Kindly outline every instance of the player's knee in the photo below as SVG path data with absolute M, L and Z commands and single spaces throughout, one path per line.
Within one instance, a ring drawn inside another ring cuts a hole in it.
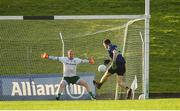
M 123 86 L 124 83 L 121 81 L 119 82 L 119 86 Z
M 86 88 L 88 86 L 87 82 L 85 82 L 83 83 Z
M 88 86 L 87 82 L 83 81 L 81 81 L 81 85 L 85 86 L 83 87 L 88 87 Z
M 60 84 L 61 85 L 59 86 L 64 88 L 65 86 L 65 82 L 61 82 Z

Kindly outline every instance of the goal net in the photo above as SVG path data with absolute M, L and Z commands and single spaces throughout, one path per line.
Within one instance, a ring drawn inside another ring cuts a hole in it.
M 100 80 L 103 74 L 97 71 L 97 67 L 101 64 L 103 64 L 103 60 L 107 58 L 108 56 L 107 52 L 104 48 L 102 44 L 103 39 L 107 38 L 111 40 L 114 45 L 115 43 L 118 47 L 118 50 L 122 53 L 126 60 L 126 69 L 125 80 L 128 86 L 132 86 L 131 85 L 135 77 L 137 78 L 137 88 L 135 91 L 135 100 L 143 92 L 144 58 L 144 34 L 145 30 L 144 26 L 145 24 L 144 17 L 140 17 L 116 18 L 104 18 L 74 19 L 43 20 L 0 20 L 0 30 L 1 28 L 0 37 L 1 50 L 0 57 L 0 74 L 4 75 L 27 74 L 25 75 L 38 74 L 63 73 L 62 65 L 57 62 L 49 61 L 41 59 L 40 55 L 45 52 L 50 55 L 59 56 L 67 56 L 67 50 L 71 49 L 75 52 L 75 56 L 83 59 L 87 59 L 88 57 L 93 56 L 95 60 L 95 64 L 91 65 L 87 64 L 79 65 L 77 71 L 80 72 L 94 72 L 96 75 L 96 80 Z M 124 99 L 124 95 L 126 92 L 116 86 L 116 73 L 102 86 L 101 90 L 97 90 L 97 98 L 102 99 Z M 61 32 L 62 37 L 63 38 L 59 37 Z

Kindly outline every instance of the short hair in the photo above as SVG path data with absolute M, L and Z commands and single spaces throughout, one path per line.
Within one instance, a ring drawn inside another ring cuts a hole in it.
M 70 50 L 67 51 L 67 53 L 72 52 L 74 51 L 70 49 Z
M 105 39 L 104 38 L 103 43 L 107 45 L 111 44 L 111 41 L 109 39 Z

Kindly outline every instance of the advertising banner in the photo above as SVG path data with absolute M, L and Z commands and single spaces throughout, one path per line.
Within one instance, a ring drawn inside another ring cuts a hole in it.
M 0 76 L 0 100 L 55 100 L 57 93 L 58 95 L 59 89 L 59 84 L 62 78 L 62 74 L 32 74 L 30 75 L 13 75 Z M 75 84 L 71 84 L 66 86 L 62 96 L 61 96 L 60 100 L 68 100 L 87 99 L 91 99 L 88 93 L 84 87 Z M 92 82 L 94 78 L 95 74 L 91 73 L 80 73 L 77 75 L 81 77 L 79 78 L 82 79 L 86 81 L 94 94 L 95 94 L 95 88 Z

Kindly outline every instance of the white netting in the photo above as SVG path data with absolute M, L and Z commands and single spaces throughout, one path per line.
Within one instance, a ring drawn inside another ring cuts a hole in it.
M 65 56 L 67 56 L 66 52 L 70 49 L 75 50 L 75 56 L 81 58 L 87 58 L 91 56 L 94 56 L 96 64 L 92 65 L 86 64 L 78 66 L 78 72 L 96 72 L 96 79 L 100 79 L 104 75 L 97 71 L 97 67 L 101 64 L 103 64 L 103 60 L 108 57 L 107 53 L 102 44 L 102 40 L 106 38 L 111 39 L 112 43 L 117 45 L 121 53 L 123 48 L 124 43 L 124 39 L 126 31 L 125 30 L 130 19 L 126 19 L 106 20 L 101 20 L 44 20 L 32 21 L 34 20 L 20 21 L 16 20 L 12 21 L 6 20 L 0 21 L 0 30 L 1 28 L 0 37 L 1 50 L 0 57 L 0 71 L 1 75 L 12 74 L 34 74 L 57 73 L 62 73 L 62 65 L 56 62 L 52 61 L 44 60 L 40 58 L 40 54 L 45 52 L 49 54 L 49 55 L 62 56 L 62 44 L 61 40 L 59 36 L 59 32 L 61 32 L 64 40 L 64 48 Z M 126 43 L 124 53 L 127 63 L 126 80 L 129 86 L 136 75 L 137 75 L 138 83 L 138 87 L 137 91 L 142 93 L 142 57 L 143 59 L 142 50 L 142 42 L 139 33 L 144 33 L 144 21 L 138 21 L 128 25 Z M 114 95 L 116 88 L 116 79 L 113 75 L 102 87 L 98 92 L 99 97 L 103 99 L 114 99 Z

